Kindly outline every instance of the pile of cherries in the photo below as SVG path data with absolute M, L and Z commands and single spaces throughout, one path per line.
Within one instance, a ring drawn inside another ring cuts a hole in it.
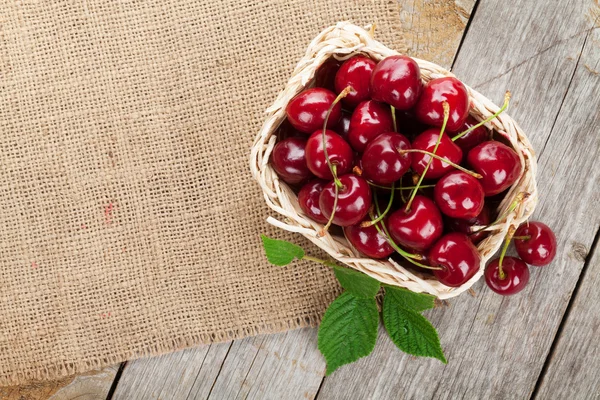
M 303 91 L 291 100 L 286 109 L 287 120 L 279 129 L 278 140 L 271 154 L 271 164 L 281 179 L 297 189 L 299 205 L 307 216 L 325 225 L 320 235 L 330 228 L 342 227 L 346 237 L 360 253 L 372 258 L 402 257 L 404 264 L 422 272 L 429 271 L 444 285 L 456 287 L 465 283 L 478 271 L 481 261 L 476 245 L 489 234 L 484 228 L 502 220 L 506 215 L 497 216 L 492 213 L 521 173 L 520 157 L 507 143 L 495 138 L 483 125 L 508 107 L 508 95 L 500 112 L 480 123 L 469 115 L 470 104 L 468 92 L 463 83 L 454 77 L 437 78 L 423 84 L 418 64 L 408 56 L 391 56 L 377 62 L 363 55 L 356 55 L 343 62 L 331 58 L 317 70 L 313 87 Z M 541 222 L 529 222 L 508 234 L 500 257 L 489 264 L 485 272 L 486 283 L 497 293 L 507 295 L 517 293 L 525 287 L 529 278 L 528 265 L 548 265 L 556 253 L 556 240 L 552 231 Z M 504 256 L 509 243 L 513 238 L 519 258 Z M 509 213 L 528 194 L 522 193 L 511 207 Z

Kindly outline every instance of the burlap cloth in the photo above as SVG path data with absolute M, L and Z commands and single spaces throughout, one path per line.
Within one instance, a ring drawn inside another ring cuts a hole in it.
M 199 344 L 314 325 L 338 290 L 328 270 L 306 262 L 282 269 L 266 263 L 259 236 L 263 232 L 280 238 L 290 237 L 264 223 L 268 212 L 257 184 L 251 180 L 248 165 L 249 147 L 261 124 L 263 112 L 283 86 L 311 39 L 322 29 L 340 20 L 378 24 L 378 38 L 392 47 L 400 49 L 399 8 L 394 0 L 323 0 L 294 2 L 287 0 L 174 0 L 170 1 L 104 0 L 1 0 L 0 13 L 0 385 L 17 384 L 30 380 L 55 378 L 138 357 L 153 355 Z

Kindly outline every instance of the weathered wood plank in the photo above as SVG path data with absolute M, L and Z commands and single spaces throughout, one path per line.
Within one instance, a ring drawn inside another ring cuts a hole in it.
M 515 100 L 510 111 L 527 133 L 539 152 L 538 180 L 541 198 L 535 218 L 546 222 L 556 230 L 559 241 L 559 252 L 553 265 L 543 269 L 532 267 L 530 284 L 522 294 L 505 298 L 495 295 L 480 282 L 476 287 L 477 297 L 465 296 L 452 300 L 449 308 L 431 310 L 428 315 L 440 332 L 442 344 L 450 363 L 445 366 L 430 360 L 413 359 L 398 352 L 389 340 L 380 340 L 373 355 L 326 378 L 318 399 L 412 398 L 528 398 L 533 390 L 595 234 L 600 224 L 598 185 L 600 181 L 600 139 L 596 133 L 600 130 L 598 81 L 591 82 L 591 72 L 585 65 L 596 65 L 597 54 L 584 63 L 580 53 L 593 25 L 586 17 L 588 1 L 540 3 L 523 0 L 508 3 L 497 0 L 481 0 L 455 64 L 455 74 L 499 102 L 506 88 L 512 89 Z

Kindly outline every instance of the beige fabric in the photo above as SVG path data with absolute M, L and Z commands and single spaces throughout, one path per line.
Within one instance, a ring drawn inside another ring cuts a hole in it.
M 400 50 L 397 2 L 390 0 L 325 0 L 313 1 L 197 0 L 115 1 L 95 0 L 1 1 L 0 6 L 0 351 L 0 385 L 16 384 L 35 379 L 51 379 L 142 356 L 153 355 L 194 345 L 315 324 L 338 290 L 328 270 L 304 262 L 284 269 L 267 265 L 258 238 L 262 232 L 279 237 L 293 237 L 264 223 L 268 211 L 261 192 L 248 171 L 248 154 L 266 108 L 276 98 L 312 38 L 325 27 L 339 20 L 351 19 L 360 24 L 377 23 L 379 39 Z

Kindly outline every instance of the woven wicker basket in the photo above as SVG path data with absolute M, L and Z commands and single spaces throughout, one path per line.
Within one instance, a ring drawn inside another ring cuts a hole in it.
M 269 163 L 269 158 L 277 139 L 276 130 L 286 117 L 285 112 L 286 105 L 297 94 L 312 83 L 315 72 L 319 66 L 331 57 L 343 60 L 360 53 L 379 60 L 398 53 L 372 38 L 372 33 L 348 22 L 341 22 L 322 31 L 310 44 L 305 55 L 299 62 L 285 88 L 279 95 L 273 105 L 267 109 L 267 118 L 255 140 L 251 152 L 251 171 L 263 190 L 266 204 L 283 217 L 284 222 L 271 217 L 266 220 L 272 224 L 288 231 L 300 233 L 337 260 L 384 283 L 434 295 L 441 299 L 451 298 L 470 288 L 482 275 L 487 262 L 500 247 L 507 232 L 511 226 L 516 227 L 529 218 L 537 203 L 537 192 L 535 179 L 537 166 L 533 150 L 527 138 L 512 118 L 504 113 L 490 122 L 488 127 L 493 129 L 495 135 L 503 136 L 518 153 L 523 168 L 519 179 L 511 188 L 498 208 L 498 215 L 503 215 L 520 192 L 529 194 L 504 220 L 486 229 L 492 233 L 477 246 L 482 259 L 479 271 L 464 285 L 453 288 L 445 286 L 430 276 L 421 275 L 405 268 L 392 260 L 376 260 L 362 257 L 344 237 L 327 234 L 322 237 L 316 236 L 323 226 L 307 217 L 299 207 L 296 194 L 277 175 Z M 470 114 L 478 120 L 482 120 L 497 112 L 499 108 L 481 94 L 467 86 L 470 97 Z M 431 62 L 415 59 L 420 66 L 423 82 L 446 76 L 454 76 L 450 72 Z

